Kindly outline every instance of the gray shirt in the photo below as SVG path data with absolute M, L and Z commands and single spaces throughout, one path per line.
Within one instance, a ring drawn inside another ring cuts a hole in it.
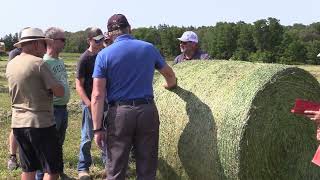
M 186 59 L 184 54 L 181 54 L 176 57 L 174 61 L 174 65 L 175 64 L 186 61 L 187 60 L 210 60 L 210 55 L 209 55 L 206 53 L 198 49 L 195 53 L 191 59 Z
M 16 48 L 12 50 L 9 52 L 9 58 L 8 59 L 9 61 L 18 55 L 20 55 L 22 51 L 22 49 L 20 48 Z

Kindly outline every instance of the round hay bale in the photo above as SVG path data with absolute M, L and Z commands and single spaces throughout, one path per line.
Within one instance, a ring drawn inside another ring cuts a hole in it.
M 278 179 L 282 180 L 320 179 L 320 168 L 312 164 L 311 160 L 317 148 L 316 135 L 316 128 L 313 122 L 306 118 L 289 113 L 297 97 L 320 102 L 320 87 L 316 79 L 309 73 L 304 70 L 294 67 L 275 64 L 265 64 L 231 61 L 192 61 L 175 65 L 174 69 L 178 79 L 178 88 L 173 91 L 167 91 L 161 85 L 164 79 L 156 77 L 154 83 L 155 99 L 160 116 L 159 174 L 159 178 L 168 180 L 175 179 L 208 180 L 233 179 L 250 180 L 265 180 Z

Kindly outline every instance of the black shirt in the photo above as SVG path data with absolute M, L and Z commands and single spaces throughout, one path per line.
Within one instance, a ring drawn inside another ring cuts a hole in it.
M 92 76 L 94 68 L 96 58 L 97 54 L 94 54 L 88 50 L 86 50 L 80 57 L 80 59 L 77 65 L 76 76 L 78 79 L 84 78 L 84 88 L 87 96 L 91 101 L 91 96 L 93 83 L 93 79 Z

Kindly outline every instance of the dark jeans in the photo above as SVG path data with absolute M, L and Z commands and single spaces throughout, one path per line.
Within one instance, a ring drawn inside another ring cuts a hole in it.
M 108 161 L 107 168 L 108 180 L 124 180 L 128 164 L 128 160 L 130 151 L 133 145 L 135 149 L 137 180 L 154 180 L 156 176 L 157 163 L 158 157 L 159 127 L 159 117 L 157 109 L 154 103 L 151 104 L 144 104 L 135 106 L 129 105 L 116 105 L 109 108 L 107 119 L 107 149 Z
M 57 128 L 59 146 L 63 147 L 63 145 L 65 138 L 66 130 L 68 126 L 68 114 L 67 107 L 65 106 L 54 106 L 54 115 L 56 123 L 56 130 Z M 41 171 L 43 170 L 38 170 L 36 174 L 36 180 L 42 180 L 44 175 L 45 174 Z

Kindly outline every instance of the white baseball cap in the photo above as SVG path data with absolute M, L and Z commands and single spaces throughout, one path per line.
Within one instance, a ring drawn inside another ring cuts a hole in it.
M 320 53 L 316 56 L 319 57 L 320 57 Z
M 180 38 L 176 38 L 179 40 L 183 42 L 187 42 L 189 41 L 193 42 L 198 43 L 198 38 L 197 34 L 192 31 L 187 31 L 185 32 L 184 32 Z

